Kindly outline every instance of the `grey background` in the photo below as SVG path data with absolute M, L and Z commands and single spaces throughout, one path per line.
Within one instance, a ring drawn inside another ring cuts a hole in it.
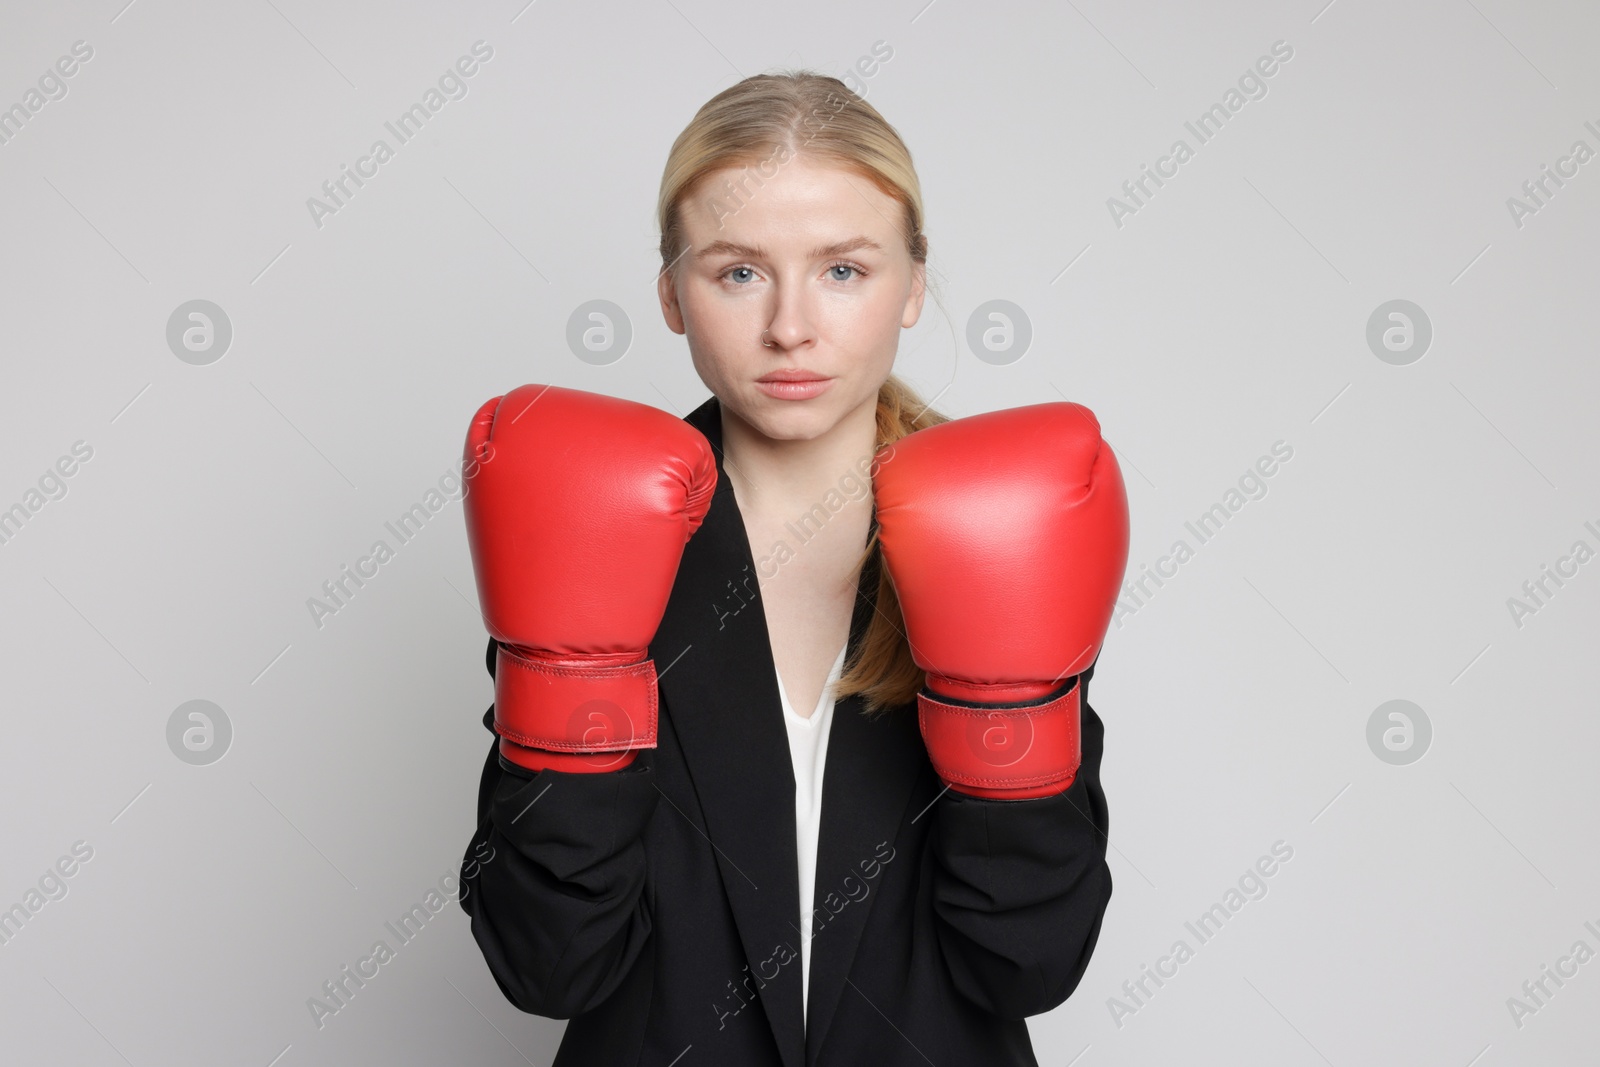
M 898 369 L 952 416 L 1064 397 L 1090 405 L 1122 459 L 1134 518 L 1130 578 L 1154 563 L 1279 440 L 1294 456 L 1107 639 L 1091 694 L 1104 722 L 1115 892 L 1091 967 L 1068 1003 L 1029 1022 L 1042 1064 L 1556 1064 L 1595 1058 L 1600 961 L 1590 961 L 1519 1027 L 1506 1002 L 1600 923 L 1594 687 L 1600 562 L 1588 562 L 1519 626 L 1506 602 L 1579 540 L 1600 549 L 1593 302 L 1599 159 L 1517 226 L 1506 201 L 1580 139 L 1600 149 L 1599 11 L 1580 2 L 920 4 L 546 3 L 10 3 L 0 34 L 0 106 L 15 104 L 80 39 L 94 54 L 0 151 L 4 388 L 0 395 L 0 507 L 10 508 L 80 439 L 94 453 L 0 550 L 5 731 L 0 765 L 0 908 L 17 903 L 78 840 L 94 852 L 0 952 L 0 1044 L 7 1062 L 80 1064 L 549 1063 L 565 1024 L 523 1015 L 503 1001 L 452 903 L 319 1030 L 306 1002 L 458 864 L 471 832 L 490 686 L 459 502 L 453 498 L 320 628 L 305 604 L 457 464 L 468 420 L 481 401 L 524 381 L 553 381 L 686 412 L 708 395 L 654 305 L 654 201 L 667 147 L 703 101 L 741 76 L 793 65 L 844 75 L 883 41 L 893 56 L 856 81 L 910 143 L 925 187 L 933 271 L 943 299 L 904 340 Z M 320 229 L 305 205 L 479 39 L 495 51 L 453 99 Z M 1280 39 L 1294 57 L 1135 214 L 1116 226 L 1106 203 Z M 1143 1006 L 1117 1020 L 1108 1002 L 1160 956 L 1278 840 L 1294 854 Z M 1434 336 L 1421 360 L 1395 366 L 1367 347 L 1368 316 L 1398 298 L 1424 309 Z M 197 298 L 224 309 L 232 346 L 209 366 L 181 361 L 166 343 L 168 317 Z M 568 349 L 568 316 L 590 300 L 610 300 L 630 316 L 631 348 L 606 366 Z M 1433 727 L 1425 757 L 1395 765 L 1368 748 L 1368 718 L 1388 700 L 1414 701 Z M 233 729 L 224 758 L 198 766 L 168 749 L 169 717 L 189 700 L 214 701 Z M 979 359 L 967 345 L 970 316 L 992 299 L 1016 305 L 1033 340 L 1020 359 Z

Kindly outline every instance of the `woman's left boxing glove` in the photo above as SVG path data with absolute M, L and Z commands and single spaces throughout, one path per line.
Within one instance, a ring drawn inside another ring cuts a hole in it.
M 474 416 L 467 436 L 463 474 L 465 520 L 485 625 L 497 641 L 494 719 L 503 757 L 528 770 L 594 772 L 618 769 L 632 762 L 638 749 L 655 747 L 658 691 L 647 649 L 659 626 L 687 543 L 709 508 L 718 473 L 709 442 L 695 427 L 656 408 L 608 396 L 551 386 L 526 385 L 486 402 Z
M 879 452 L 874 488 L 882 553 L 902 609 L 913 658 L 928 676 L 919 698 L 919 723 L 934 769 L 953 790 L 992 799 L 1024 799 L 1052 795 L 1071 786 L 1081 760 L 1079 675 L 1095 661 L 1112 616 L 1128 555 L 1128 509 L 1121 471 L 1092 411 L 1078 404 L 1058 402 L 997 411 L 946 422 L 915 432 Z

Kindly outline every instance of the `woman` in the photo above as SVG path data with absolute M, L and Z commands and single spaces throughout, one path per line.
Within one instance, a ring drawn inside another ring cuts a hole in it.
M 918 182 L 906 147 L 878 112 L 830 77 L 804 73 L 750 77 L 710 100 L 675 142 L 662 179 L 660 305 L 714 396 L 681 421 L 647 406 L 572 390 L 527 385 L 482 406 L 468 435 L 467 518 L 497 692 L 484 724 L 497 735 L 479 785 L 479 826 L 463 863 L 463 907 L 498 986 L 522 1011 L 570 1020 L 556 1065 L 1036 1064 L 1024 1019 L 1064 1002 L 1087 966 L 1110 894 L 1099 719 L 1085 698 L 1126 560 L 1126 504 L 1114 460 L 1087 408 L 1053 403 L 947 422 L 891 375 L 900 329 L 916 324 L 924 300 L 927 245 Z

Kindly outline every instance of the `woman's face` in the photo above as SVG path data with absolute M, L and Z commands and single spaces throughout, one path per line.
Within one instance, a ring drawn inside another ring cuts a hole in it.
M 665 318 L 673 332 L 686 334 L 696 371 L 727 411 L 772 439 L 810 439 L 822 435 L 864 404 L 872 404 L 893 366 L 901 328 L 916 324 L 924 297 L 925 269 L 907 253 L 901 205 L 857 173 L 790 154 L 775 155 L 776 175 L 763 180 L 741 167 L 711 173 L 681 201 L 687 250 L 657 282 Z M 809 384 L 762 381 L 786 374 L 811 380 Z

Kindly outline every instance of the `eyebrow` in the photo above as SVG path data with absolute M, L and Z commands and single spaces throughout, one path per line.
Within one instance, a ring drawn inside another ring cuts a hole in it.
M 698 261 L 715 255 L 730 255 L 745 258 L 767 258 L 767 252 L 763 249 L 725 240 L 716 240 L 697 250 L 694 257 Z M 883 252 L 882 247 L 875 241 L 864 235 L 858 236 L 814 249 L 810 258 L 817 259 L 844 254 L 862 249 Z

